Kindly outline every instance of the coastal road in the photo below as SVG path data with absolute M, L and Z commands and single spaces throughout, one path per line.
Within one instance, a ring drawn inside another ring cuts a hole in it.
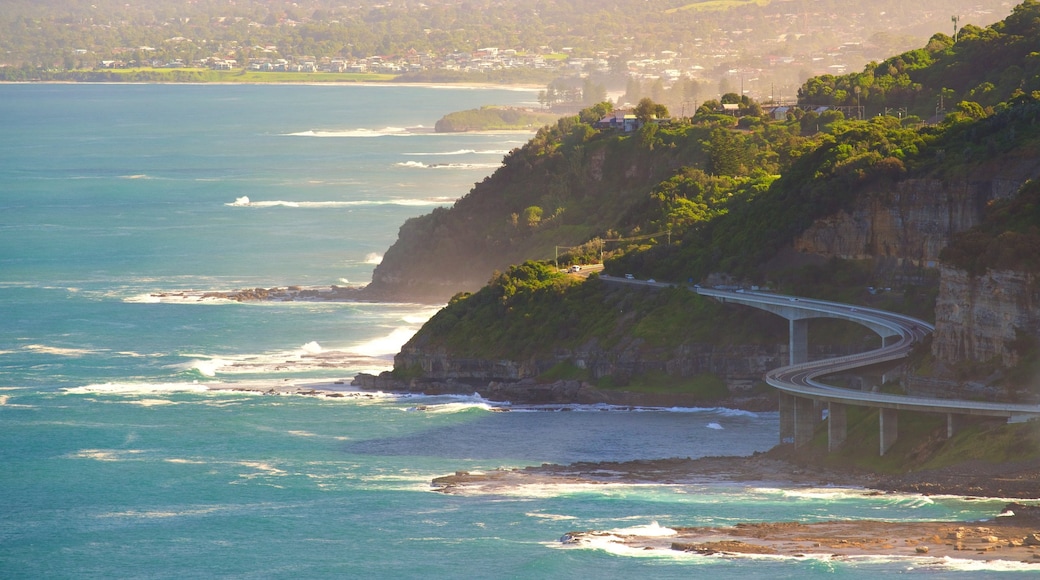
M 881 348 L 841 357 L 792 364 L 767 372 L 765 379 L 767 383 L 787 394 L 827 402 L 912 411 L 1003 417 L 1012 422 L 1040 418 L 1040 405 L 1032 405 L 908 396 L 847 389 L 828 385 L 817 379 L 827 375 L 905 358 L 935 328 L 930 323 L 908 316 L 861 306 L 765 292 L 754 292 L 743 289 L 704 288 L 695 285 L 687 287 L 704 296 L 709 296 L 724 302 L 733 302 L 766 310 L 793 320 L 820 317 L 839 318 L 867 326 L 882 336 L 884 344 Z M 639 280 L 602 275 L 601 279 L 611 283 L 666 288 L 677 284 Z

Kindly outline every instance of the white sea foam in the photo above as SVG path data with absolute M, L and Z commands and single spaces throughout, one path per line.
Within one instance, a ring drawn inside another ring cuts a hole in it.
M 570 516 L 566 515 L 531 512 L 526 512 L 524 515 L 528 517 L 543 519 L 551 521 L 565 521 L 578 519 L 576 516 Z
M 374 130 L 364 128 L 341 130 L 312 130 L 290 133 L 285 136 L 304 137 L 343 138 L 355 138 L 359 137 L 364 138 L 394 136 L 401 136 L 420 135 L 430 132 L 419 126 L 411 128 L 389 127 Z
M 443 163 L 427 164 L 420 162 L 410 161 L 396 163 L 395 165 L 400 167 L 426 169 L 494 169 L 500 167 L 502 163 Z
M 105 383 L 101 384 L 92 384 L 79 387 L 72 387 L 61 389 L 68 394 L 141 394 L 183 392 L 204 392 L 208 390 L 206 386 L 198 383 Z
M 145 459 L 141 455 L 147 452 L 143 450 L 135 449 L 83 449 L 65 456 L 76 459 L 88 459 L 105 462 L 138 461 Z
M 673 529 L 661 526 L 656 520 L 649 524 L 640 526 L 634 526 L 626 528 L 622 528 L 611 530 L 611 533 L 619 535 L 628 536 L 655 537 L 669 537 L 677 535 L 677 531 Z
M 1024 562 L 1003 560 L 985 561 L 944 557 L 932 561 L 924 560 L 917 567 L 923 569 L 938 569 L 962 572 L 1031 572 L 1035 573 L 1038 569 L 1036 564 Z
M 891 493 L 880 494 L 874 490 L 863 488 L 832 487 L 775 488 L 758 487 L 747 490 L 747 492 L 781 496 L 785 498 L 800 499 L 815 501 L 822 501 L 866 500 L 879 502 L 889 506 L 914 509 L 928 507 L 943 499 L 955 501 L 965 499 L 960 496 L 929 496 L 917 494 Z
M 227 508 L 219 506 L 212 507 L 178 510 L 128 510 L 117 512 L 109 512 L 101 514 L 97 517 L 104 518 L 120 518 L 143 519 L 159 519 L 177 517 L 194 516 L 207 515 L 213 513 L 227 510 Z
M 716 422 L 713 422 L 706 425 L 707 428 L 715 430 L 722 430 L 723 428 L 720 424 Z
M 452 491 L 455 495 L 478 496 L 492 495 L 526 499 L 546 499 L 585 494 L 609 495 L 636 490 L 642 488 L 662 488 L 671 486 L 656 484 L 622 483 L 604 482 L 562 483 L 552 482 L 540 482 L 536 483 L 521 483 L 514 485 L 502 486 L 491 483 L 486 487 L 479 484 L 463 486 Z
M 882 565 L 901 564 L 906 566 L 905 571 L 910 572 L 918 571 L 927 573 L 946 572 L 1037 572 L 1037 565 L 1024 562 L 1007 560 L 977 560 L 965 558 L 887 555 L 839 555 L 827 553 L 801 553 L 793 555 L 730 553 L 720 552 L 706 555 L 663 548 L 646 549 L 641 545 L 625 544 L 627 536 L 616 531 L 564 536 L 560 542 L 543 544 L 550 548 L 561 549 L 593 549 L 619 556 L 634 557 L 654 557 L 691 559 L 707 562 L 714 560 L 802 561 L 810 560 L 833 563 L 839 566 L 849 566 L 855 569 L 860 565 Z M 842 568 L 835 568 L 831 572 L 840 572 Z
M 558 549 L 590 549 L 600 551 L 617 556 L 640 558 L 646 558 L 680 560 L 690 560 L 698 556 L 688 552 L 676 550 L 665 550 L 661 549 L 647 550 L 640 546 L 626 545 L 625 540 L 622 536 L 604 533 L 592 535 L 583 535 L 566 542 L 546 543 L 547 547 Z
M 449 414 L 467 411 L 474 409 L 490 411 L 495 407 L 488 403 L 476 402 L 460 402 L 454 403 L 428 405 L 421 407 L 425 412 L 439 414 Z M 413 407 L 407 410 L 414 410 L 417 408 Z
M 350 348 L 350 352 L 374 358 L 379 357 L 393 356 L 398 353 L 403 345 L 414 336 L 418 329 L 414 327 L 401 327 L 393 330 L 390 334 L 355 345 Z
M 877 492 L 863 488 L 835 487 L 776 488 L 772 487 L 756 487 L 746 490 L 750 493 L 766 495 L 776 495 L 784 497 L 803 499 L 830 500 L 859 499 L 865 497 L 877 496 Z
M 503 156 L 509 153 L 509 150 L 503 149 L 484 150 L 466 149 L 461 149 L 459 150 L 444 152 L 420 152 L 404 153 L 405 156 L 454 156 L 471 154 L 474 155 L 490 155 Z
M 474 154 L 479 153 L 475 150 L 471 149 L 463 149 L 454 151 L 446 152 L 436 152 L 414 153 L 404 153 L 404 155 L 409 156 L 451 156 L 469 154 Z
M 69 357 L 76 358 L 98 353 L 102 351 L 92 349 L 60 347 L 37 344 L 30 344 L 22 348 L 35 353 Z
M 192 360 L 177 366 L 185 371 L 193 371 L 205 377 L 216 377 L 226 375 L 261 374 L 279 374 L 283 375 L 311 371 L 357 370 L 361 369 L 372 370 L 378 373 L 389 368 L 393 357 L 418 329 L 417 325 L 394 328 L 389 334 L 360 343 L 343 347 L 324 347 L 315 341 L 309 342 L 294 350 L 232 355 L 187 354 Z
M 240 477 L 248 479 L 264 476 L 283 476 L 288 475 L 288 472 L 263 461 L 238 461 L 238 465 L 255 470 L 255 473 L 240 474 Z
M 382 261 L 384 255 L 373 252 L 372 253 L 368 253 L 362 263 L 373 265 L 379 265 Z
M 439 308 L 432 308 L 427 310 L 403 316 L 402 319 L 405 323 L 416 325 L 422 325 L 441 309 Z
M 379 199 L 340 201 L 297 201 L 275 200 L 254 201 L 245 196 L 224 205 L 229 207 L 252 208 L 257 208 L 261 209 L 279 207 L 302 209 L 352 208 L 357 207 L 394 205 L 395 206 L 418 207 L 442 205 L 454 202 L 456 198 L 440 197 L 435 197 L 419 199 L 413 198 Z
M 218 371 L 233 364 L 233 361 L 222 358 L 216 358 L 215 357 L 192 361 L 189 365 L 192 369 L 196 370 L 205 377 L 215 377 Z
M 164 399 L 139 399 L 135 400 L 127 401 L 128 404 L 133 404 L 145 407 L 162 406 L 170 405 L 174 405 L 178 404 L 177 402 Z

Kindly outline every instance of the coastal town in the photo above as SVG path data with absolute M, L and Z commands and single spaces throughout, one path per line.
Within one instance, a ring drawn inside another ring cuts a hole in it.
M 150 24 L 146 43 L 100 42 L 100 35 L 130 25 L 126 22 L 101 23 L 89 18 L 54 24 L 63 35 L 78 27 L 83 37 L 56 54 L 20 55 L 13 37 L 0 59 L 0 78 L 7 80 L 34 80 L 32 71 L 116 71 L 130 69 L 182 69 L 250 73 L 293 73 L 306 83 L 310 74 L 385 75 L 390 78 L 436 82 L 481 80 L 542 85 L 557 79 L 592 79 L 614 91 L 622 89 L 661 101 L 660 93 L 683 83 L 699 86 L 672 105 L 696 107 L 697 102 L 733 92 L 763 102 L 794 102 L 799 86 L 812 76 L 855 73 L 868 64 L 921 46 L 949 15 L 923 6 L 898 11 L 856 6 L 838 17 L 791 1 L 750 9 L 741 17 L 707 12 L 679 38 L 673 30 L 651 41 L 612 34 L 606 23 L 598 33 L 603 40 L 544 34 L 540 42 L 482 43 L 478 34 L 463 43 L 440 38 L 453 33 L 417 21 L 426 39 L 401 40 L 385 35 L 382 43 L 361 44 L 353 28 L 372 15 L 301 9 L 248 17 L 214 8 L 203 24 L 185 17 Z M 949 7 L 956 13 L 952 31 L 968 23 L 981 26 L 997 20 L 1004 11 L 984 4 Z M 678 23 L 692 18 L 685 12 L 664 11 Z M 640 24 L 612 24 L 619 29 Z M 643 26 L 662 28 L 648 20 Z

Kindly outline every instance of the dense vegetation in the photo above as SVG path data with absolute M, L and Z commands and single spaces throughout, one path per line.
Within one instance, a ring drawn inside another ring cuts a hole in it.
M 486 106 L 481 108 L 451 113 L 438 120 L 435 126 L 436 132 L 455 132 L 485 130 L 505 130 L 532 129 L 555 121 L 559 115 L 548 113 L 539 113 L 524 109 L 513 107 Z
M 741 280 L 812 295 L 873 304 L 931 319 L 937 279 L 922 270 L 917 281 L 885 296 L 867 297 L 864 291 L 876 275 L 876 265 L 837 261 L 788 269 L 776 265 L 774 257 L 814 220 L 848 207 L 860 196 L 887 190 L 890 184 L 909 177 L 962 178 L 1015 155 L 1035 156 L 1040 147 L 1040 91 L 1017 90 L 991 107 L 964 100 L 937 125 L 885 115 L 864 120 L 847 119 L 837 111 L 814 112 L 792 111 L 786 120 L 773 120 L 747 99 L 727 94 L 722 101 L 739 103 L 742 116 L 720 115 L 713 106 L 702 107 L 692 119 L 662 123 L 648 122 L 632 134 L 592 127 L 610 105 L 597 106 L 543 128 L 529 143 L 507 155 L 503 167 L 454 206 L 411 221 L 383 263 L 402 263 L 402 254 L 412 255 L 408 268 L 448 269 L 451 277 L 494 264 L 493 256 L 517 262 L 558 257 L 562 265 L 605 258 L 607 272 L 681 282 L 702 280 L 711 273 L 727 273 Z M 545 262 L 530 263 L 495 276 L 490 286 L 471 295 L 459 295 L 418 334 L 415 340 L 464 356 L 525 357 L 597 341 L 607 347 L 614 341 L 636 339 L 669 348 L 688 340 L 752 341 L 729 311 L 724 325 L 714 309 L 677 289 L 623 303 L 594 279 L 581 285 Z M 972 270 L 997 265 L 1036 268 L 1039 187 L 1031 183 L 1017 200 L 995 207 L 987 224 L 962 236 L 942 258 Z M 1004 31 L 1040 39 L 1040 4 L 1030 1 L 1016 9 L 1015 22 L 1030 20 L 1031 27 L 996 25 L 984 35 L 999 47 L 1010 43 Z M 1020 70 L 1018 62 L 1008 61 L 986 69 L 987 76 L 997 69 Z M 947 63 L 933 65 L 957 76 L 964 71 Z M 1034 86 L 1037 74 L 1020 79 L 1023 86 Z M 944 82 L 940 73 L 924 68 L 924 72 Z
M 956 38 L 940 33 L 934 35 L 925 47 L 907 52 L 878 63 L 871 63 L 863 72 L 841 76 L 826 75 L 810 79 L 799 91 L 799 100 L 820 105 L 862 105 L 873 111 L 891 109 L 925 117 L 949 110 L 976 117 L 1010 99 L 1017 93 L 1029 93 L 1040 90 L 1040 46 L 1037 42 L 1037 0 L 1025 0 L 1003 21 L 986 28 L 968 24 L 958 31 Z M 979 105 L 966 110 L 958 105 L 964 101 Z
M 587 281 L 561 272 L 550 264 L 528 261 L 495 275 L 488 285 L 476 292 L 458 294 L 424 326 L 408 345 L 486 359 L 507 358 L 518 360 L 533 358 L 551 358 L 551 354 L 594 344 L 607 350 L 623 344 L 651 358 L 668 359 L 675 348 L 685 343 L 746 344 L 769 344 L 784 337 L 786 326 L 779 318 L 763 324 L 761 318 L 748 309 L 727 307 L 683 287 L 660 290 L 633 290 L 610 285 L 594 276 Z

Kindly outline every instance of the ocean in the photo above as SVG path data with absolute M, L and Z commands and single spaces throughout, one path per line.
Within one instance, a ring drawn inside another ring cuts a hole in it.
M 319 287 L 364 284 L 404 220 L 450 204 L 498 167 L 504 154 L 530 137 L 530 133 L 435 134 L 429 129 L 445 113 L 487 105 L 535 105 L 535 92 L 511 89 L 413 86 L 0 85 L 0 522 L 0 578 L 619 578 L 872 577 L 885 572 L 936 576 L 1013 573 L 1024 566 L 930 559 L 733 557 L 632 551 L 612 542 L 577 546 L 559 541 L 568 531 L 635 530 L 757 522 L 853 519 L 976 521 L 1000 512 L 1001 500 L 871 493 L 858 489 L 792 487 L 770 482 L 667 485 L 544 483 L 451 495 L 432 490 L 431 479 L 452 473 L 570 462 L 737 455 L 767 450 L 778 440 L 778 414 L 716 409 L 525 408 L 469 396 L 447 397 L 355 392 L 349 385 L 354 374 L 389 369 L 393 354 L 437 308 L 421 304 L 229 301 L 199 298 L 207 292 L 294 285 Z M 264 395 L 265 388 L 322 384 L 341 396 Z

